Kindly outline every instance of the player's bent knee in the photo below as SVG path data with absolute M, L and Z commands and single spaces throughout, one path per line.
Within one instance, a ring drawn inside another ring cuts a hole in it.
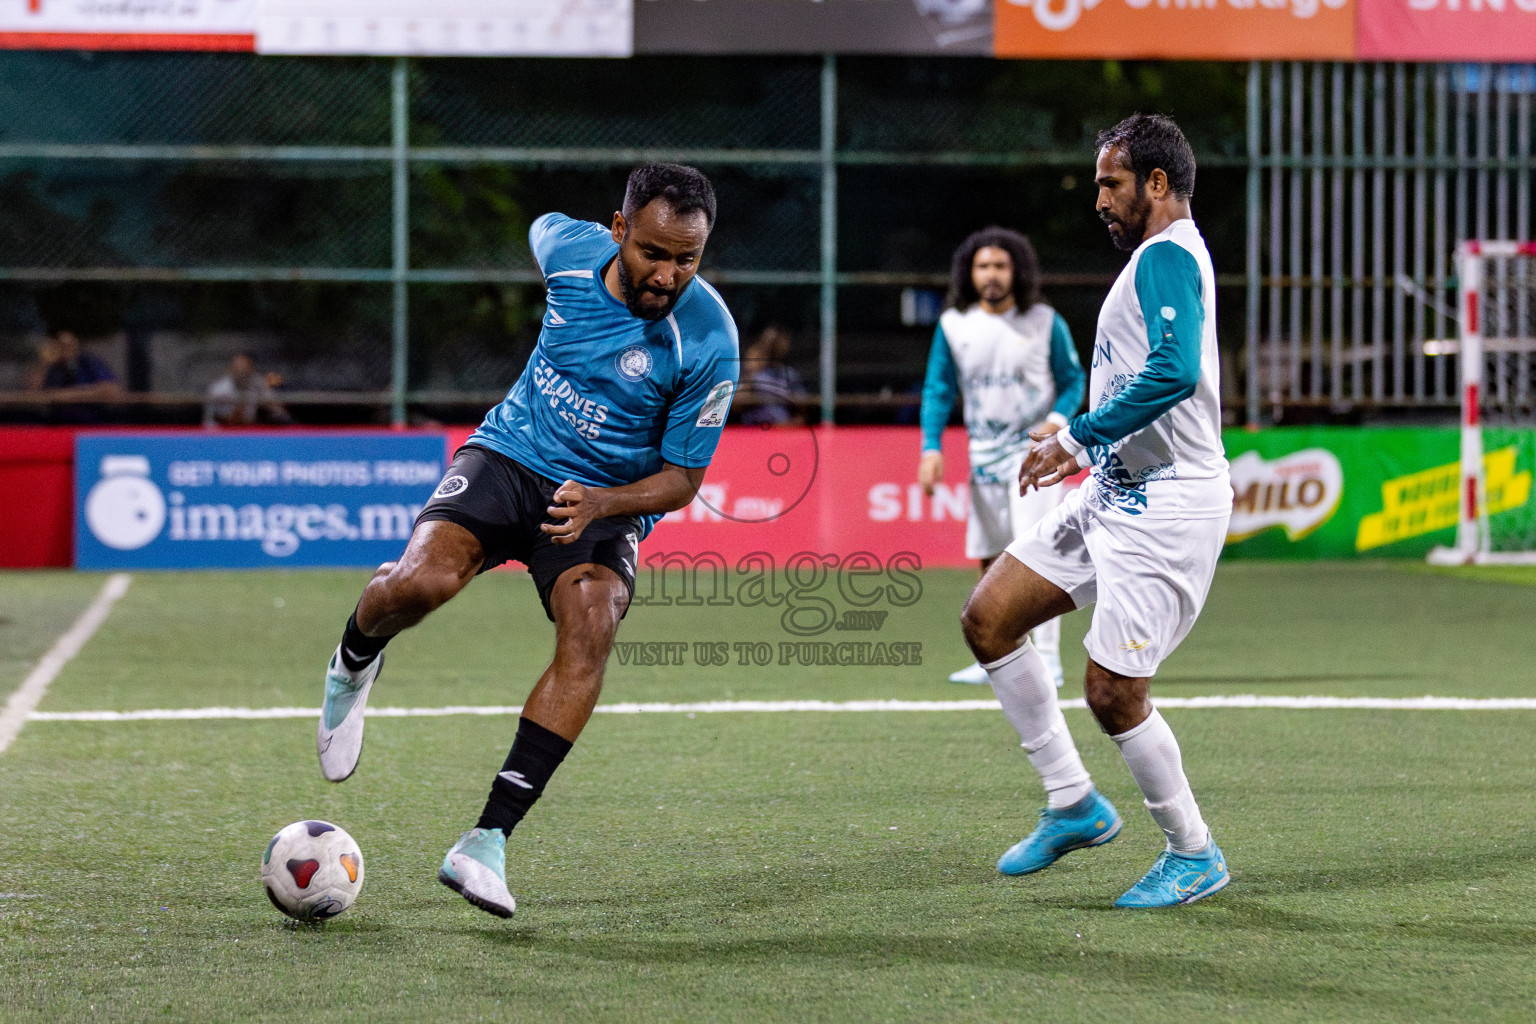
M 1085 677 L 1085 701 L 1101 728 L 1110 735 L 1116 735 L 1133 728 L 1146 718 L 1151 709 L 1148 693 L 1148 680 L 1118 675 L 1091 662 Z
M 387 593 L 391 606 L 397 611 L 423 615 L 440 607 L 457 594 L 464 584 L 456 574 L 418 569 L 410 572 L 393 572 L 387 582 Z
M 1006 631 L 1000 628 L 1000 618 L 995 609 L 986 608 L 985 602 L 977 601 L 973 595 L 966 603 L 962 610 L 960 620 L 962 632 L 968 645 L 981 661 L 990 662 L 1006 656 L 1016 643 L 1016 638 L 1005 637 Z

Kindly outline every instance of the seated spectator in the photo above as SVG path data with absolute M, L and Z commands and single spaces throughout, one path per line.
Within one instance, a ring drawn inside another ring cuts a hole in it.
M 806 395 L 801 376 L 785 362 L 791 346 L 791 335 L 779 324 L 769 324 L 763 328 L 743 352 L 737 405 L 742 409 L 741 422 L 748 425 L 802 425 L 805 419 L 796 402 Z
M 50 404 L 49 418 L 57 422 L 72 423 L 102 422 L 106 415 L 106 407 L 88 399 L 110 400 L 119 396 L 122 390 L 115 373 L 100 357 L 82 350 L 79 338 L 70 330 L 56 327 L 39 347 L 39 360 L 28 373 L 27 390 L 53 400 Z
M 246 351 L 233 356 L 228 373 L 208 387 L 203 426 L 210 428 L 217 426 L 245 426 L 258 423 L 287 424 L 293 422 L 291 415 L 275 398 L 273 386 L 281 381 L 276 374 L 258 375 L 253 357 Z

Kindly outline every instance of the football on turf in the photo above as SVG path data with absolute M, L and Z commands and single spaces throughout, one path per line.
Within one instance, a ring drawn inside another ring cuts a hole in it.
M 364 883 L 363 858 L 356 842 L 346 831 L 331 823 L 317 820 L 294 822 L 279 831 L 269 844 L 263 857 L 261 869 L 263 885 L 271 902 L 286 915 L 304 922 L 327 920 L 343 912 L 353 904 Z

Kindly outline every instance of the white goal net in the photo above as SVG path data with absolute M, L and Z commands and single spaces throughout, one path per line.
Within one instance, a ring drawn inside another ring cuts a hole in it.
M 1531 427 L 1536 426 L 1536 242 L 1468 241 L 1457 249 L 1459 335 L 1457 341 L 1461 379 L 1461 443 L 1457 537 L 1453 548 L 1434 548 L 1428 559 L 1437 564 L 1503 563 L 1536 565 L 1536 510 L 1531 503 L 1532 459 Z

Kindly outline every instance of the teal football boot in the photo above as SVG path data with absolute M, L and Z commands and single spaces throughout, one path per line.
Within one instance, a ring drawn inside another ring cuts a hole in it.
M 1154 908 L 1188 904 L 1212 895 L 1228 885 L 1230 877 L 1223 853 L 1211 839 L 1200 853 L 1191 855 L 1165 850 L 1144 877 L 1114 903 L 1117 908 Z
M 1003 874 L 1014 876 L 1031 873 L 1044 869 L 1069 852 L 1110 842 L 1119 834 L 1124 822 L 1113 805 L 1095 789 L 1081 800 L 1068 808 L 1041 810 L 1039 823 L 1031 834 L 1008 850 L 998 861 L 997 868 Z
M 482 829 L 477 827 L 463 834 L 448 852 L 438 873 L 438 880 L 458 893 L 474 906 L 499 917 L 511 918 L 517 906 L 505 883 L 505 835 L 500 829 Z

